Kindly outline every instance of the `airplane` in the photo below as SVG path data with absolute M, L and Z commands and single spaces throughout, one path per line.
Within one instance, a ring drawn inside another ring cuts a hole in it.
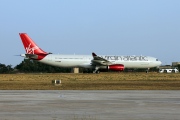
M 26 53 L 27 54 L 21 54 L 21 56 L 29 59 L 36 60 L 39 62 L 50 65 L 59 67 L 78 68 L 86 68 L 95 70 L 92 72 L 94 73 L 98 73 L 102 70 L 122 71 L 126 68 L 136 69 L 137 68 L 144 68 L 149 69 L 153 67 L 157 67 L 161 65 L 161 61 L 160 61 L 156 58 L 148 56 L 144 56 L 140 55 L 139 56 L 133 55 L 129 56 L 129 55 L 124 56 L 118 55 L 99 55 L 101 56 L 96 55 L 93 51 L 92 55 L 66 55 L 54 54 L 46 52 L 39 47 L 28 35 L 27 33 L 19 33 L 21 39 L 25 49 Z

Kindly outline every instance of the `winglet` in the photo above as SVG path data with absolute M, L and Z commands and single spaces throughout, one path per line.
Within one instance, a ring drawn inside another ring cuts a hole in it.
M 92 54 L 93 57 L 97 56 L 93 51 Z

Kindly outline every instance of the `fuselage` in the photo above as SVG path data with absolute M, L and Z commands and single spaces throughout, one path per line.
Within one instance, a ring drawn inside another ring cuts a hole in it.
M 38 62 L 40 62 L 51 65 L 61 67 L 79 67 L 88 68 L 92 68 L 96 67 L 92 64 L 93 57 L 90 55 L 65 55 L 53 54 L 49 54 L 41 60 Z M 109 61 L 113 64 L 123 64 L 125 68 L 149 68 L 156 67 L 161 65 L 161 61 L 160 61 L 156 58 L 148 56 L 127 56 L 109 55 L 98 55 L 101 56 L 103 58 L 107 59 Z

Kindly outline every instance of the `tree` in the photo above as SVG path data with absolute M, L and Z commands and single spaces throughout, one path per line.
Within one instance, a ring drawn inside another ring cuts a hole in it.
M 5 64 L 1 64 L 0 62 L 0 73 L 11 73 L 13 70 L 12 65 L 8 65 L 6 66 Z
M 62 68 L 48 65 L 38 62 L 34 60 L 26 59 L 24 59 L 21 63 L 16 66 L 15 65 L 15 69 L 17 69 L 21 72 L 27 72 L 25 73 L 30 72 L 34 73 L 37 72 L 52 73 L 69 73 L 71 72 L 71 68 Z

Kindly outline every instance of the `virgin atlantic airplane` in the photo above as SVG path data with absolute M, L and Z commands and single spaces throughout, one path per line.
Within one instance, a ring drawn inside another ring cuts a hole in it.
M 100 70 L 105 70 L 122 71 L 126 68 L 144 68 L 148 69 L 153 67 L 157 67 L 161 65 L 161 61 L 160 61 L 156 58 L 148 56 L 138 56 L 134 55 L 130 56 L 112 55 L 101 55 L 99 56 L 94 53 L 91 54 L 93 55 L 64 55 L 48 53 L 43 50 L 39 47 L 37 45 L 26 33 L 19 33 L 21 39 L 25 49 L 26 53 L 27 54 L 21 54 L 22 57 L 28 58 L 34 60 L 36 60 L 45 64 L 46 64 L 59 67 L 63 67 L 76 68 L 74 67 L 83 68 L 87 68 L 95 70 L 92 72 L 95 73 L 99 73 Z

